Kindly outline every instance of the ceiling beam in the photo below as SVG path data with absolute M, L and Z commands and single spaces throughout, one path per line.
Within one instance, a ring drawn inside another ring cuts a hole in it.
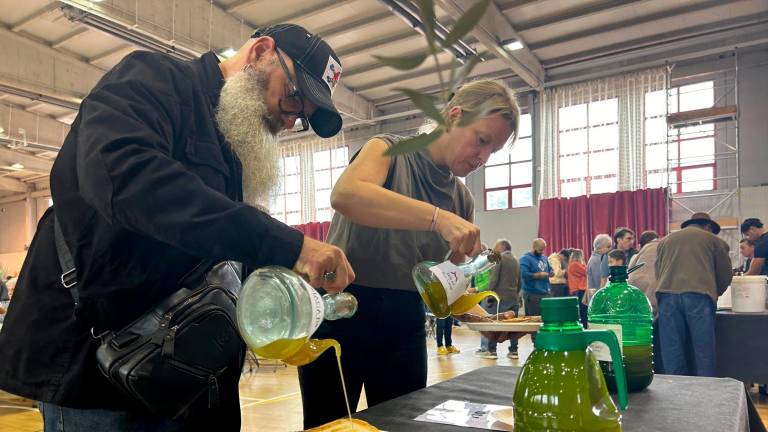
M 344 4 L 350 2 L 347 0 L 332 0 L 330 1 L 326 1 L 300 10 L 296 12 L 290 13 L 270 20 L 270 24 L 275 24 L 287 22 L 298 22 L 315 16 L 323 13 L 337 9 L 348 5 Z
M 488 52 L 493 53 L 507 64 L 507 66 L 533 88 L 542 89 L 545 79 L 545 70 L 539 61 L 533 54 L 526 44 L 504 15 L 492 1 L 478 24 L 470 34 L 479 40 Z M 474 5 L 474 0 L 436 0 L 437 4 L 447 11 L 454 20 L 458 20 L 466 11 Z M 516 40 L 522 43 L 525 47 L 511 52 L 504 47 L 502 42 Z
M 228 6 L 226 6 L 224 10 L 228 13 L 233 14 L 231 13 L 237 12 L 254 4 L 263 2 L 266 0 L 240 0 L 233 3 Z
M 12 25 L 11 30 L 14 32 L 18 32 L 24 29 L 28 25 L 37 19 L 54 10 L 60 7 L 59 1 L 54 1 L 39 9 L 27 16 Z
M 24 111 L 25 110 L 29 112 L 34 112 L 38 109 L 47 105 L 47 103 L 39 101 L 35 102 L 33 102 L 33 103 L 24 107 Z
M 135 46 L 131 44 L 123 44 L 121 45 L 98 54 L 88 59 L 88 63 L 92 64 L 96 63 L 105 59 L 122 53 L 122 54 L 126 53 L 135 49 Z
M 77 37 L 91 30 L 86 26 L 80 26 L 71 32 L 66 34 L 59 39 L 51 43 L 51 48 L 57 49 L 61 47 L 68 42 Z
M 12 150 L 4 146 L 0 146 L 0 165 L 10 166 L 17 163 L 24 165 L 24 171 L 34 172 L 35 173 L 46 174 L 50 173 L 53 163 L 53 161 L 40 158 L 30 154 Z
M 411 39 L 420 41 L 419 45 L 423 45 L 423 37 L 416 33 L 409 31 L 405 33 L 401 33 L 390 36 L 368 43 L 352 45 L 339 50 L 335 50 L 338 56 L 342 59 L 347 56 L 371 53 L 377 51 L 384 46 L 395 43 L 402 43 L 407 40 Z
M 534 51 L 554 45 L 566 43 L 574 43 L 575 40 L 599 35 L 600 34 L 623 29 L 634 26 L 650 24 L 658 20 L 673 17 L 677 19 L 682 18 L 679 16 L 689 13 L 703 11 L 709 9 L 723 6 L 725 4 L 720 0 L 709 0 L 698 3 L 688 3 L 681 6 L 647 15 L 632 18 L 625 20 L 617 20 L 598 27 L 592 27 L 567 34 L 529 44 L 529 48 Z
M 523 6 L 534 3 L 541 0 L 512 0 L 510 1 L 504 2 L 503 9 L 501 10 L 505 11 L 518 7 Z
M 389 11 L 371 16 L 362 18 L 358 20 L 346 22 L 341 25 L 335 25 L 317 30 L 317 33 L 325 39 L 331 38 L 372 25 L 378 21 L 393 17 Z
M 26 184 L 20 181 L 13 178 L 7 177 L 0 177 L 0 190 L 15 192 L 27 192 L 28 188 Z
M 586 17 L 594 14 L 603 13 L 620 9 L 630 4 L 650 1 L 648 0 L 603 0 L 596 3 L 586 4 L 579 2 L 574 2 L 570 3 L 571 7 L 554 15 L 545 16 L 522 22 L 516 23 L 514 28 L 519 32 L 523 32 L 559 24 L 570 21 Z

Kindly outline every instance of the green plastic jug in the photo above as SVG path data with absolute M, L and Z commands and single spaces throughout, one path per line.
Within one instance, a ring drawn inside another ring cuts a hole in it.
M 616 335 L 609 330 L 583 330 L 579 320 L 578 298 L 573 297 L 543 299 L 541 303 L 542 324 L 535 341 L 535 350 L 527 360 L 518 378 L 513 397 L 515 432 L 563 431 L 606 432 L 621 431 L 621 416 L 608 392 L 603 374 L 589 347 L 592 342 L 602 342 L 607 345 L 613 358 L 617 360 L 622 359 Z M 628 406 L 628 396 L 622 361 L 616 361 L 615 373 L 617 378 L 619 407 L 623 410 Z

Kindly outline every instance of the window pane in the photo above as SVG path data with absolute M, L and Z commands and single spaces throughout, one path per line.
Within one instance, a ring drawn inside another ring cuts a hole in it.
M 714 102 L 714 98 L 713 81 L 707 81 L 705 82 L 682 86 L 680 88 L 680 110 L 685 111 L 711 107 Z
M 286 224 L 292 226 L 301 224 L 301 214 L 299 213 L 288 213 L 286 219 Z
M 589 103 L 589 124 L 591 126 L 609 123 L 614 123 L 618 121 L 618 99 L 615 98 L 596 102 Z
M 323 210 L 318 210 L 316 213 L 316 220 L 317 222 L 330 221 L 332 220 L 333 211 L 330 209 L 325 209 Z
M 348 146 L 337 148 L 332 150 L 332 167 L 343 167 L 348 165 Z
M 332 183 L 334 187 L 340 177 L 344 171 L 344 169 L 335 169 L 333 170 L 332 171 Z
M 488 167 L 485 168 L 485 189 L 500 187 L 504 187 L 509 185 L 509 165 L 500 165 L 502 166 Z
M 666 108 L 667 104 L 666 97 L 666 92 L 663 90 L 658 90 L 660 91 L 649 92 L 645 94 L 645 117 L 649 117 L 662 115 L 666 115 Z
M 509 208 L 508 201 L 508 190 L 504 190 L 492 191 L 486 192 L 486 209 L 491 210 L 505 209 Z
M 300 190 L 299 175 L 291 175 L 285 177 L 285 193 L 298 193 Z
M 323 170 L 321 171 L 315 171 L 314 176 L 314 184 L 316 189 L 331 188 L 331 174 L 330 170 Z
M 515 208 L 526 207 L 530 207 L 533 205 L 532 194 L 532 190 L 531 186 L 526 188 L 520 188 L 512 189 L 512 207 Z
M 317 190 L 315 193 L 315 208 L 317 209 L 330 208 L 331 206 L 330 201 L 331 189 L 326 189 L 324 190 Z
M 689 139 L 705 137 L 710 137 L 714 136 L 714 124 L 703 124 L 705 125 L 692 126 L 680 129 L 679 134 L 681 139 Z
M 301 194 L 290 194 L 286 196 L 286 212 L 298 211 L 302 210 L 301 209 Z
M 574 197 L 583 195 L 587 194 L 586 193 L 585 181 L 577 181 L 575 182 L 565 182 L 561 183 L 561 197 Z
M 510 152 L 511 161 L 516 162 L 530 160 L 532 159 L 532 142 L 531 138 L 523 138 L 518 140 L 517 140 Z
M 324 151 L 314 152 L 313 159 L 313 167 L 315 170 L 326 169 L 330 168 L 331 159 L 331 155 L 329 150 Z
M 270 212 L 271 214 L 282 213 L 284 212 L 284 207 L 285 203 L 284 201 L 285 197 L 284 195 L 280 195 L 275 197 L 271 200 L 270 207 Z
M 667 186 L 667 172 L 663 172 L 659 173 L 647 173 L 647 181 L 646 188 L 661 188 Z
M 518 134 L 518 137 L 528 137 L 532 136 L 532 131 L 531 114 L 525 114 L 520 116 L 520 122 Z
M 606 126 L 590 128 L 589 133 L 589 147 L 590 151 L 606 149 L 611 149 L 618 148 L 619 134 L 618 125 L 611 125 Z
M 589 156 L 589 168 L 591 176 L 596 176 L 614 174 L 618 174 L 618 153 L 616 149 L 611 151 L 607 151 L 591 153 Z
M 587 152 L 588 151 L 587 142 L 587 129 L 578 130 L 567 132 L 559 132 L 559 154 L 562 155 Z
M 527 184 L 532 184 L 532 162 L 525 162 L 521 163 L 513 164 L 512 163 L 510 171 L 510 179 L 511 177 L 510 185 L 513 186 Z
M 673 88 L 668 90 L 669 96 L 667 103 L 669 107 L 669 113 L 674 113 L 678 112 L 678 88 Z
M 285 223 L 286 218 L 284 213 L 275 213 L 270 215 L 275 219 L 284 223 Z
M 645 165 L 647 170 L 666 169 L 667 165 L 667 144 L 658 144 L 656 145 L 650 145 L 646 146 L 645 159 Z
M 587 126 L 587 104 L 581 104 L 568 107 L 560 108 L 558 112 L 558 125 L 560 131 L 564 130 L 578 128 Z
M 509 150 L 507 146 L 506 146 L 496 152 L 491 154 L 491 155 L 486 163 L 486 166 L 490 165 L 505 164 L 509 162 Z
M 715 146 L 713 138 L 704 138 L 693 140 L 680 142 L 680 153 L 681 165 L 699 165 L 714 162 L 714 150 Z
M 714 189 L 713 175 L 714 171 L 712 167 L 704 167 L 702 168 L 687 169 L 682 171 L 681 176 L 682 179 L 681 192 L 705 191 Z
M 662 118 L 646 119 L 645 122 L 645 144 L 651 144 L 666 142 L 668 130 L 665 118 L 661 117 Z
M 577 155 L 579 156 L 561 157 L 560 160 L 560 179 L 582 178 L 587 176 L 587 162 L 586 155 Z
M 285 168 L 285 175 L 295 174 L 299 173 L 300 169 L 300 161 L 298 156 L 293 156 L 284 158 Z
M 612 177 L 610 178 L 605 178 L 592 180 L 591 185 L 591 194 L 612 193 L 617 191 L 617 177 Z

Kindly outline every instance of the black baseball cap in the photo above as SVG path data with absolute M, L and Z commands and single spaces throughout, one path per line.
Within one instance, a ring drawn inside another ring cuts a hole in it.
M 318 107 L 308 120 L 316 134 L 324 138 L 332 137 L 338 133 L 342 126 L 342 119 L 332 100 L 332 94 L 341 77 L 342 68 L 339 58 L 327 43 L 318 36 L 309 32 L 303 27 L 293 24 L 278 24 L 257 29 L 251 37 L 254 38 L 268 36 L 275 40 L 276 46 L 293 60 L 299 88 L 303 96 L 307 98 Z

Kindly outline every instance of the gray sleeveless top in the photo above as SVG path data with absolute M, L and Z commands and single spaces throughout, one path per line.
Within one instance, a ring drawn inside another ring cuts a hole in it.
M 326 242 L 337 246 L 345 252 L 356 275 L 355 284 L 375 288 L 388 288 L 412 291 L 417 290 L 410 274 L 414 265 L 423 260 L 442 261 L 449 250 L 448 243 L 444 241 L 438 233 L 429 231 L 429 227 L 425 226 L 423 231 L 412 231 L 374 228 L 355 223 L 337 211 L 333 217 Z M 427 150 L 397 156 L 392 159 L 384 187 L 400 194 L 435 205 L 441 209 L 454 213 L 468 220 L 472 220 L 474 208 L 473 198 L 468 188 L 452 174 L 448 168 L 436 166 Z M 391 145 L 403 137 L 387 134 L 375 136 Z

